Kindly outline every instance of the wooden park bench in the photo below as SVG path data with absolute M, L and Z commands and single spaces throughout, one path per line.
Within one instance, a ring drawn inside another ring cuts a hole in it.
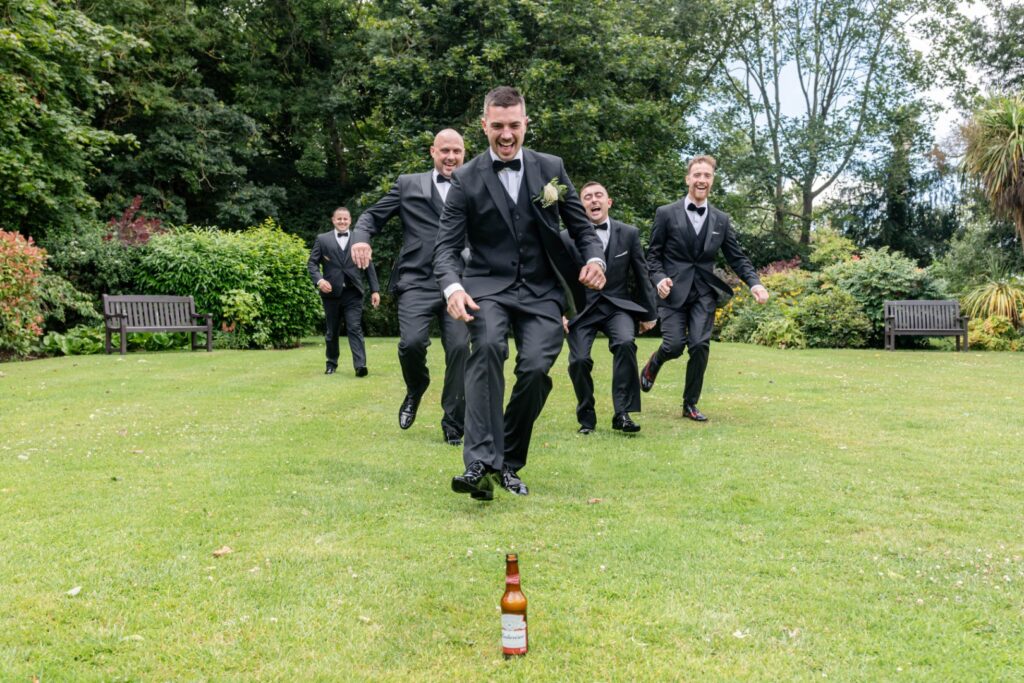
M 197 343 L 197 333 L 206 332 L 206 351 L 212 351 L 213 329 L 212 314 L 197 314 L 193 296 L 129 295 L 109 295 L 102 295 L 105 333 L 105 349 L 107 354 L 112 353 L 111 336 L 115 332 L 120 334 L 120 354 L 125 354 L 127 350 L 127 334 L 131 332 L 190 332 L 192 349 L 202 348 Z
M 962 351 L 968 351 L 968 317 L 960 315 L 959 303 L 954 300 L 902 300 L 884 302 L 884 328 L 885 350 L 895 350 L 895 336 L 900 335 L 941 336 L 956 336 L 956 350 L 961 351 L 960 339 L 963 338 Z

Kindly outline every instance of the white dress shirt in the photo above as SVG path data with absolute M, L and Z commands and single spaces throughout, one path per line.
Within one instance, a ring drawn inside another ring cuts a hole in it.
M 438 182 L 438 178 L 441 174 L 435 168 L 432 172 L 432 177 L 434 184 L 442 199 L 442 203 L 446 203 L 447 194 L 451 187 L 450 178 L 448 182 Z
M 695 234 L 700 234 L 703 225 L 708 215 L 708 205 L 706 200 L 700 204 L 693 202 L 687 197 L 686 204 L 686 211 L 694 230 Z M 695 211 L 689 209 L 690 204 L 694 204 L 698 208 L 704 207 L 705 209 L 703 215 L 699 214 Z
M 517 201 L 524 170 L 523 152 L 521 147 L 514 158 L 520 160 L 520 171 L 514 171 L 509 168 L 505 168 L 497 173 L 497 177 L 513 201 Z M 493 149 L 489 148 L 489 153 L 492 161 L 505 161 L 500 159 Z

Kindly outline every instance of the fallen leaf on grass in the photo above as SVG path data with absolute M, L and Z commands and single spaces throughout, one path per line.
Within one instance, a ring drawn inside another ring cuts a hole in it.
M 233 550 L 228 546 L 226 545 L 214 551 L 213 551 L 212 555 L 217 558 L 224 556 L 233 552 Z
M 360 621 L 367 624 L 371 623 L 371 621 L 370 617 L 364 615 L 360 615 L 359 618 Z
M 138 642 L 144 641 L 144 636 L 137 634 L 133 634 L 131 635 L 125 636 L 121 638 L 121 642 L 128 641 L 140 641 Z
M 741 630 L 735 630 L 732 635 L 736 638 L 741 639 L 746 638 L 749 634 L 749 632 L 745 632 Z
M 75 586 L 66 593 L 67 595 L 72 597 L 76 596 L 81 592 L 82 588 L 81 586 Z
M 603 498 L 595 498 L 597 497 L 588 499 L 587 503 L 590 504 L 595 504 L 603 502 Z

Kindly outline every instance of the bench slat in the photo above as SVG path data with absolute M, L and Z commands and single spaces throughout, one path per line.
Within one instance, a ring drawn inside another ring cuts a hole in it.
M 962 336 L 964 343 L 962 348 L 966 351 L 968 347 L 966 318 L 961 316 L 958 302 L 953 300 L 928 301 L 924 300 L 884 301 L 885 331 L 885 347 L 890 350 L 895 349 L 895 336 L 909 335 L 932 336 L 956 336 L 958 351 Z
M 192 332 L 192 348 L 196 348 L 196 333 L 202 332 L 206 334 L 206 349 L 212 352 L 212 320 L 208 313 L 197 317 L 193 296 L 147 295 L 109 295 L 103 294 L 103 308 L 106 332 L 106 351 L 111 352 L 110 338 L 112 333 L 117 332 L 121 338 L 121 354 L 126 352 L 125 332 Z

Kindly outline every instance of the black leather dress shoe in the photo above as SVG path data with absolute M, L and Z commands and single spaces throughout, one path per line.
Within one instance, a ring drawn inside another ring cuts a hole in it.
M 658 367 L 655 362 L 656 353 L 651 355 L 648 361 L 645 365 L 640 374 L 641 391 L 648 392 L 653 388 L 658 371 Z
M 502 487 L 514 495 L 525 496 L 529 493 L 528 489 L 524 482 L 518 477 L 516 472 L 508 468 L 503 468 L 500 474 L 500 481 Z
M 708 419 L 704 414 L 699 411 L 695 405 L 689 404 L 684 404 L 682 414 L 683 416 L 692 420 L 700 422 L 707 421 Z
M 415 420 L 420 401 L 420 397 L 416 397 L 411 395 L 407 395 L 401 405 L 398 415 L 399 425 L 401 429 L 405 430 L 411 427 Z
M 331 365 L 327 365 L 325 371 L 324 375 L 330 375 L 335 374 L 336 368 L 336 367 Z
M 633 421 L 626 411 L 615 416 L 612 421 L 612 426 L 613 430 L 618 430 L 627 433 L 635 433 L 640 431 L 641 427 Z
M 463 434 L 457 430 L 446 425 L 442 424 L 443 437 L 446 444 L 453 446 L 458 446 L 462 445 L 463 439 Z
M 577 433 L 584 435 L 589 435 L 595 431 L 593 427 L 585 426 L 581 425 L 577 431 Z
M 478 460 L 469 464 L 463 474 L 452 478 L 451 487 L 454 492 L 461 493 L 469 493 L 475 500 L 493 500 L 493 483 L 491 477 L 492 473 L 484 462 Z
M 364 365 L 363 367 L 359 367 L 355 369 L 355 377 L 364 377 L 368 375 L 368 370 Z

